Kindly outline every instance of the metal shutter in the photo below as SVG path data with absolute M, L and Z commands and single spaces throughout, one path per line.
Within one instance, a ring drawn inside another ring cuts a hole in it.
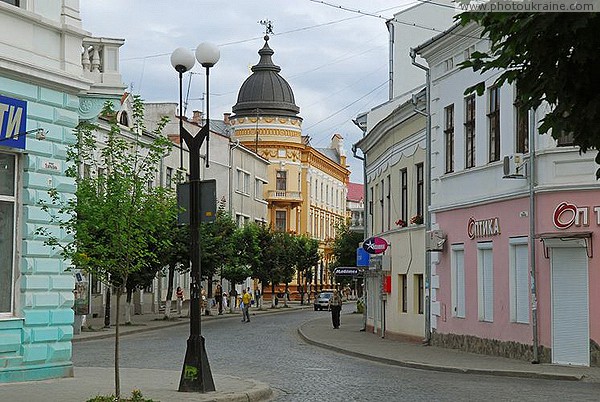
M 521 323 L 529 323 L 529 286 L 528 253 L 528 245 L 516 245 L 515 248 L 515 301 L 514 299 L 515 304 L 516 322 Z
M 589 310 L 588 287 L 588 262 L 585 248 L 575 247 L 564 248 L 555 246 L 552 251 L 552 363 L 589 366 Z
M 459 250 L 461 251 L 456 251 L 456 294 L 456 316 L 465 318 L 465 286 L 464 263 L 464 250 Z

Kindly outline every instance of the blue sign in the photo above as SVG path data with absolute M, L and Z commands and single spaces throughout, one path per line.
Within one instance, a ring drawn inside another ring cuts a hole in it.
M 369 266 L 369 263 L 370 255 L 364 248 L 360 247 L 358 248 L 357 249 L 356 262 L 356 266 L 365 266 L 363 267 Z
M 26 134 L 27 102 L 17 99 L 1 96 L 0 97 L 0 146 L 12 147 L 13 148 L 25 149 L 26 141 Z

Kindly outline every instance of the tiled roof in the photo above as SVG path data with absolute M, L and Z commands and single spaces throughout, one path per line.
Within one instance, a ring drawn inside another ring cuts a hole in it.
M 354 183 L 350 182 L 349 184 L 348 182 L 348 189 L 347 200 L 352 201 L 358 201 L 356 202 L 363 200 L 364 196 L 364 185 L 360 183 Z

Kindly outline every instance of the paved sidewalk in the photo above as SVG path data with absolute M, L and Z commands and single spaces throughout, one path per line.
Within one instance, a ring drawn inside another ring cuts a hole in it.
M 151 313 L 132 316 L 132 323 L 128 325 L 124 323 L 124 319 L 121 319 L 120 328 L 120 336 L 136 333 L 144 332 L 177 325 L 189 325 L 188 309 L 183 309 L 181 318 L 174 310 L 171 314 L 170 319 L 164 319 L 164 313 Z M 98 317 L 96 318 L 87 319 L 84 327 L 80 334 L 74 334 L 73 342 L 77 342 L 98 339 L 114 337 L 115 331 L 114 318 L 111 322 L 110 327 L 104 328 L 104 317 Z M 265 304 L 262 309 L 250 308 L 250 316 L 270 314 L 284 313 L 302 309 L 312 308 L 312 305 L 301 305 L 297 302 L 289 302 L 287 308 L 281 303 L 275 308 L 271 308 L 270 304 Z M 222 319 L 241 318 L 241 310 L 237 309 L 232 313 L 228 311 L 219 316 L 217 309 L 211 309 L 211 315 L 201 315 L 202 322 L 211 321 L 217 319 Z
M 340 329 L 333 330 L 330 316 L 306 322 L 299 327 L 298 332 L 308 343 L 343 353 L 388 364 L 421 369 L 462 373 L 576 381 L 583 381 L 600 383 L 600 367 L 590 367 L 562 366 L 547 364 L 531 364 L 530 362 L 490 356 L 468 353 L 456 350 L 418 344 L 383 339 L 377 334 L 361 332 L 363 320 L 362 314 L 342 314 Z

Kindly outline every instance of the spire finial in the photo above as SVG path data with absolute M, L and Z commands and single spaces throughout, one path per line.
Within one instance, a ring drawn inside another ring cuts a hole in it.
M 260 20 L 259 23 L 265 27 L 265 40 L 268 40 L 268 35 L 270 34 L 274 34 L 272 21 L 267 19 L 263 20 Z

